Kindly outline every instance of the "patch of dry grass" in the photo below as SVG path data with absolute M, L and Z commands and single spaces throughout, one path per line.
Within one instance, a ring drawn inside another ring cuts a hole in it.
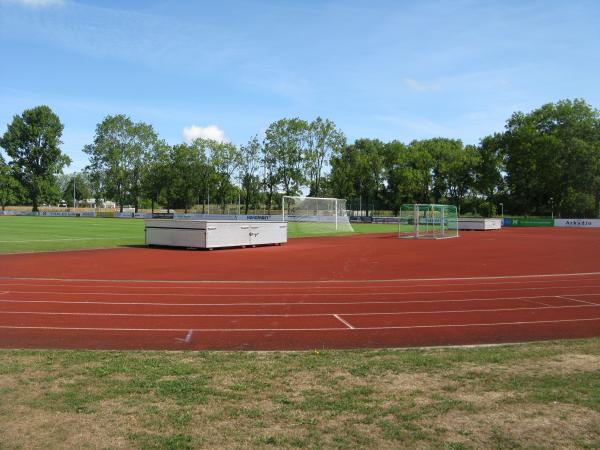
M 393 448 L 408 446 L 419 448 L 600 448 L 600 339 L 574 341 L 550 342 L 511 346 L 453 349 L 292 352 L 200 352 L 196 353 L 160 352 L 25 351 L 13 350 L 0 351 L 0 448 L 242 448 L 257 447 L 288 448 Z

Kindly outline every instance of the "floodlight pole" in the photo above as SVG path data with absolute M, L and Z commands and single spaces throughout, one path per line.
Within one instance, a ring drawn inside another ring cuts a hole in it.
M 76 205 L 76 194 L 75 179 L 75 175 L 74 173 L 73 180 L 73 206 L 75 209 Z
M 501 208 L 501 217 L 503 221 L 504 218 L 503 205 L 504 207 L 503 203 L 499 203 L 499 204 Z
M 553 208 L 554 204 L 553 197 L 550 198 L 551 204 L 551 218 L 554 219 L 554 215 Z

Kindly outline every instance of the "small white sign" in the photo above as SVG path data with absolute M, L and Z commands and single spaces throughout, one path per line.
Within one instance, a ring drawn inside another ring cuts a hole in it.
M 555 224 L 554 222 L 555 227 L 562 227 L 583 228 L 600 228 L 600 219 L 555 219 Z

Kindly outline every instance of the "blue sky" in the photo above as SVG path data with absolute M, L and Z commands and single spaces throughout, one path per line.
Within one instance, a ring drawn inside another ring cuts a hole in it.
M 512 111 L 528 111 L 550 101 L 578 97 L 600 108 L 600 1 L 350 1 L 150 1 L 0 0 L 0 132 L 4 132 L 13 115 L 40 104 L 48 104 L 64 122 L 63 149 L 74 160 L 67 172 L 82 169 L 88 161 L 81 147 L 92 141 L 96 124 L 109 114 L 127 113 L 133 120 L 151 123 L 160 136 L 173 144 L 201 134 L 242 144 L 255 134 L 261 135 L 270 123 L 283 117 L 330 118 L 344 131 L 350 141 L 362 137 L 405 141 L 439 136 L 459 138 L 466 143 L 477 143 L 481 137 L 501 130 Z

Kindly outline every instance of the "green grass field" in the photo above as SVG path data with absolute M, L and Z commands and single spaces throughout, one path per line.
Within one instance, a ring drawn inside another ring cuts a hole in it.
M 28 252 L 60 250 L 70 250 L 94 248 L 111 248 L 121 246 L 144 244 L 144 221 L 139 219 L 83 218 L 55 217 L 13 216 L 0 216 L 0 253 Z M 397 225 L 354 224 L 355 232 L 362 233 L 393 232 L 397 231 Z M 297 227 L 290 227 L 290 238 L 316 235 L 314 230 Z
M 29 350 L 0 350 L 0 449 L 52 448 L 116 448 L 173 449 L 208 448 L 386 448 L 495 449 L 600 448 L 600 339 L 475 348 L 296 352 L 129 352 Z

